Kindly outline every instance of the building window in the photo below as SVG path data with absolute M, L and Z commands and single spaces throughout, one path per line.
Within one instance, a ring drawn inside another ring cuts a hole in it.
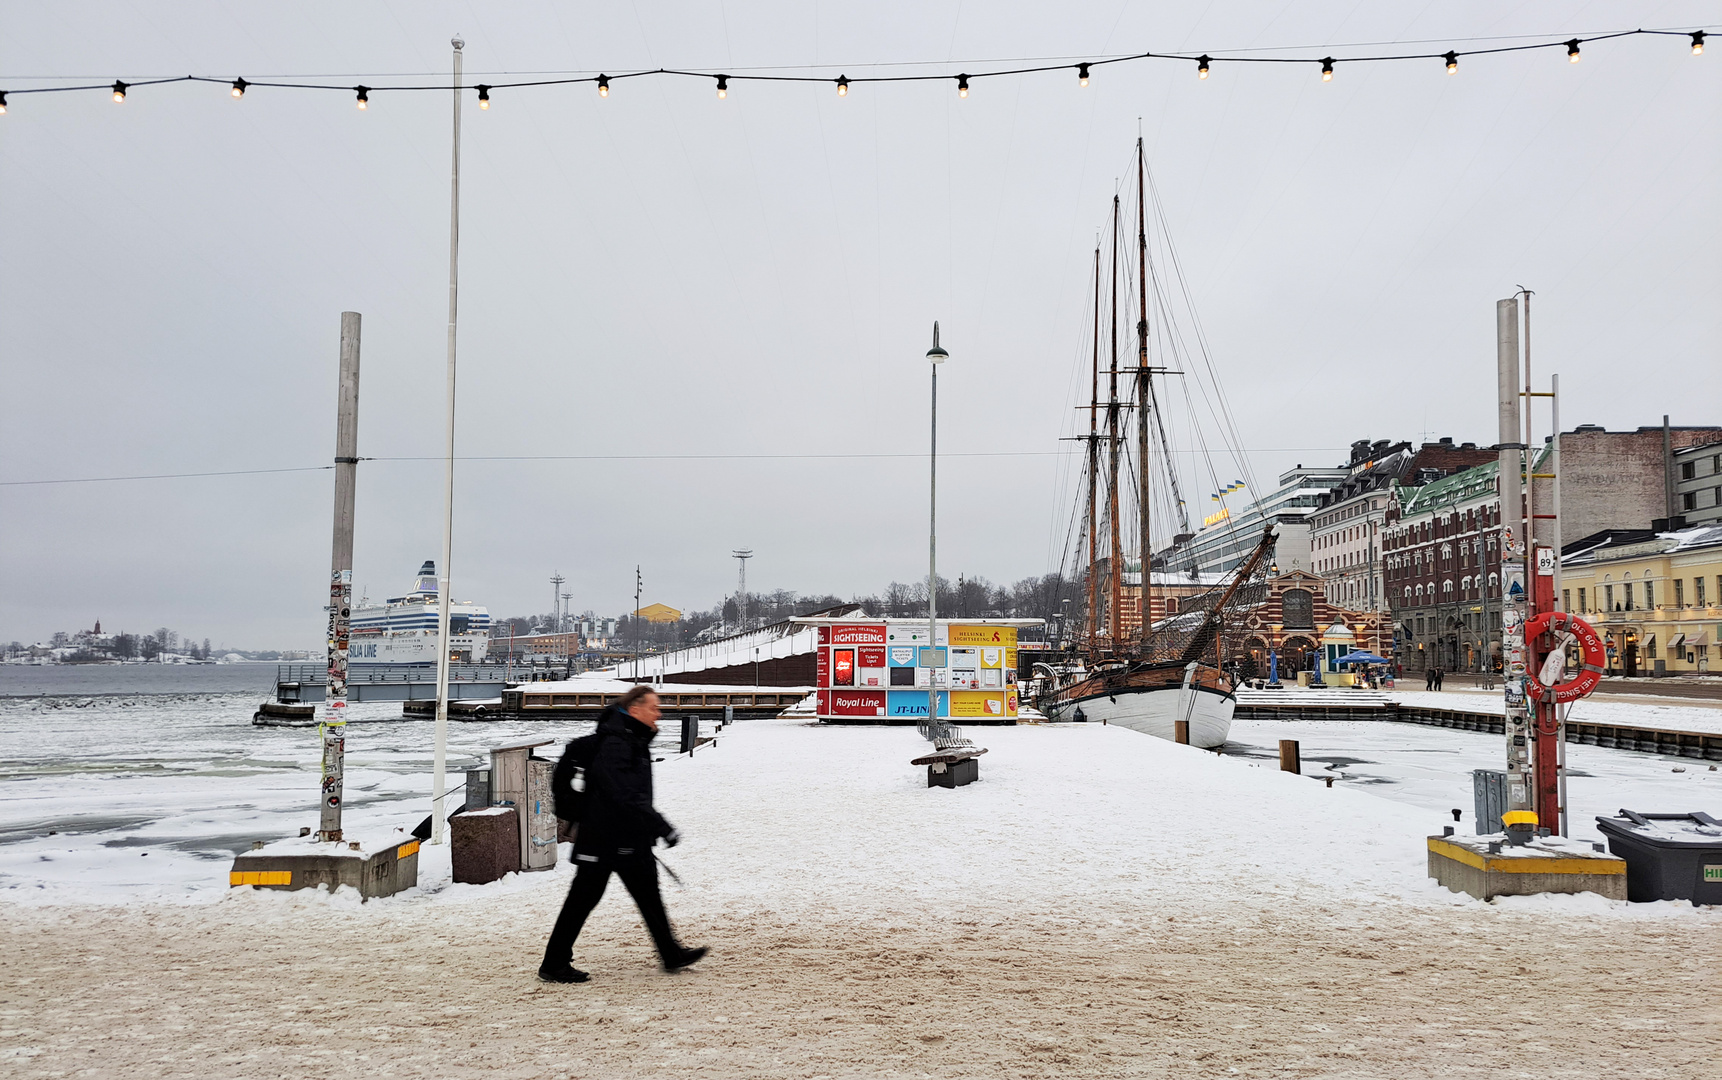
M 1705 577 L 1700 576 L 1694 578 L 1694 600 L 1695 606 L 1700 607 L 1706 606 L 1705 582 Z
M 1644 586 L 1645 608 L 1648 610 L 1655 610 L 1655 604 L 1654 583 L 1650 581 L 1645 581 Z
M 1646 642 L 1645 651 L 1647 658 L 1654 659 L 1657 657 L 1657 643 L 1655 635 L 1651 635 Z
M 1606 612 L 1615 610 L 1614 595 L 1614 586 L 1612 584 L 1604 586 L 1604 611 Z
M 1677 608 L 1681 608 L 1685 606 L 1684 599 L 1684 579 L 1674 579 L 1673 584 L 1673 605 Z
M 1587 589 L 1581 587 L 1578 592 L 1579 609 L 1581 613 L 1587 611 Z
M 1624 600 L 1624 608 L 1628 611 L 1634 610 L 1634 594 L 1633 585 L 1630 581 L 1623 584 Z
M 1313 596 L 1309 591 L 1302 589 L 1288 589 L 1283 592 L 1281 597 L 1283 626 L 1288 628 L 1303 629 L 1314 629 Z
M 1697 509 L 1697 497 L 1696 492 L 1686 492 L 1681 494 L 1682 504 L 1682 509 L 1688 511 Z
M 1571 590 L 1563 590 L 1562 595 L 1562 610 L 1568 612 L 1572 612 L 1571 601 Z
M 1680 479 L 1685 480 L 1695 479 L 1696 474 L 1696 461 L 1692 462 L 1683 462 L 1680 467 Z

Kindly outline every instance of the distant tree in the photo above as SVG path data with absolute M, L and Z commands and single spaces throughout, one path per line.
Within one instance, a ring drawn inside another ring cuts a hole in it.
M 139 653 L 144 660 L 155 660 L 163 651 L 161 638 L 156 633 L 143 636 L 139 643 Z
M 61 648 L 70 646 L 70 640 L 67 633 L 63 631 L 55 631 L 51 637 L 50 642 L 50 646 L 54 648 Z
M 207 637 L 203 639 L 201 646 L 200 655 L 200 659 L 210 659 L 212 654 L 211 641 Z
M 112 652 L 118 659 L 131 659 L 139 654 L 139 641 L 136 635 L 121 632 L 114 635 L 112 639 Z

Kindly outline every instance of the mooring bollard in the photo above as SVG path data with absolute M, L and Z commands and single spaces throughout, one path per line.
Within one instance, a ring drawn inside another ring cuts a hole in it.
M 1175 720 L 1175 743 L 1188 745 L 1190 741 L 1189 721 L 1185 720 Z
M 681 734 L 681 753 L 692 754 L 697 746 L 699 726 L 699 719 L 694 716 L 683 716 Z
M 1301 774 L 1301 757 L 1299 744 L 1298 740 L 1281 739 L 1279 743 L 1279 759 L 1281 771 Z

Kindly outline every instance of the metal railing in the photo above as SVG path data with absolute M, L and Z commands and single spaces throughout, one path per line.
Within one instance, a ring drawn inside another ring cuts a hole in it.
M 435 682 L 436 669 L 434 665 L 373 665 L 349 667 L 348 684 L 371 684 Z M 276 685 L 291 684 L 323 686 L 327 684 L 327 670 L 324 664 L 299 663 L 277 665 Z M 456 664 L 449 667 L 450 682 L 498 682 L 504 680 L 506 669 L 504 664 Z

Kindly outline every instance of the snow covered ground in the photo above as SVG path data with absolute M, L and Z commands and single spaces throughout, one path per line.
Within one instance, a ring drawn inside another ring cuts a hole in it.
M 450 885 L 446 848 L 422 848 L 421 887 L 385 900 L 225 889 L 226 845 L 314 822 L 315 732 L 251 728 L 248 703 L 189 699 L 171 705 L 54 709 L 0 701 L 0 735 L 15 752 L 1 786 L 0 886 L 0 1056 L 11 1074 L 195 1075 L 217 1058 L 223 1075 L 655 1075 L 792 1077 L 1461 1076 L 1500 1072 L 1532 1055 L 1538 1076 L 1704 1076 L 1722 1050 L 1722 1033 L 1693 1021 L 1694 1002 L 1717 964 L 1722 912 L 1680 904 L 1624 905 L 1581 896 L 1478 903 L 1426 880 L 1424 837 L 1450 821 L 1444 790 L 1492 740 L 1406 724 L 1314 725 L 1304 744 L 1367 742 L 1334 789 L 1248 756 L 1218 756 L 1108 726 L 1048 725 L 970 731 L 988 749 L 976 785 L 934 790 L 908 761 L 926 748 L 912 728 L 832 728 L 785 720 L 737 723 L 690 759 L 669 754 L 657 768 L 659 805 L 688 838 L 665 856 L 687 885 L 665 883 L 670 913 L 686 939 L 715 952 L 683 977 L 656 976 L 635 913 L 617 886 L 600 906 L 575 956 L 595 977 L 587 987 L 545 987 L 530 974 L 571 870 L 512 876 L 491 886 Z M 425 813 L 430 724 L 380 721 L 395 707 L 371 706 L 350 729 L 349 824 L 370 830 L 409 825 Z M 572 733 L 549 725 L 452 724 L 453 759 L 523 735 Z M 1416 742 L 1462 748 L 1451 761 L 1413 775 Z M 1529 1024 L 1540 990 L 1562 1005 Z

